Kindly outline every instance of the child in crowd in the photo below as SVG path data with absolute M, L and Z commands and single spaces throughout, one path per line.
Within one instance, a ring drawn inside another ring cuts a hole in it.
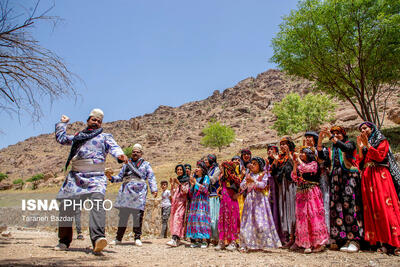
M 241 184 L 241 189 L 247 192 L 246 198 L 244 203 L 243 212 L 241 220 L 240 233 L 240 252 L 246 252 L 249 250 L 265 250 L 269 248 L 276 248 L 282 245 L 276 230 L 267 194 L 266 193 L 268 182 L 268 173 L 264 171 L 265 163 L 264 159 L 259 157 L 255 157 L 250 160 L 249 168 L 250 172 L 246 175 Z
M 161 209 L 162 227 L 160 237 L 163 238 L 167 238 L 168 227 L 168 223 L 170 215 L 171 209 L 171 194 L 170 190 L 166 189 L 168 188 L 168 182 L 164 180 L 159 184 L 161 184 L 162 194 Z
M 294 167 L 291 175 L 293 180 L 297 183 L 296 204 L 296 244 L 300 247 L 305 248 L 304 253 L 318 252 L 323 251 L 329 239 L 326 223 L 325 222 L 324 209 L 321 191 L 319 187 L 319 166 L 315 156 L 315 152 L 314 148 L 308 147 L 304 147 L 300 149 L 299 157 L 296 153 L 293 155 Z

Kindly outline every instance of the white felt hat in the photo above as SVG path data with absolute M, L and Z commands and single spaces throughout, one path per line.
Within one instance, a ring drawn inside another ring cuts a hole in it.
M 101 109 L 95 108 L 97 109 L 94 109 L 90 112 L 89 117 L 94 117 L 98 118 L 103 119 L 104 115 L 104 113 Z
M 141 145 L 137 143 L 137 144 L 134 145 L 132 149 L 132 150 L 136 150 L 143 151 L 143 149 L 142 145 Z

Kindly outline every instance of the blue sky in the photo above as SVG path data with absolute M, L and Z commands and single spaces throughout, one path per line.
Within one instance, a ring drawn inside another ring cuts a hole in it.
M 254 76 L 276 66 L 268 61 L 272 55 L 271 40 L 279 29 L 278 25 L 282 22 L 282 16 L 289 14 L 290 10 L 296 8 L 297 0 L 251 0 L 241 1 L 209 0 L 197 1 L 183 0 L 175 1 L 115 0 L 111 1 L 99 0 L 58 0 L 49 14 L 64 19 L 53 29 L 50 23 L 38 23 L 32 33 L 41 45 L 51 50 L 64 59 L 70 70 L 78 75 L 85 83 L 76 83 L 76 89 L 80 95 L 78 99 L 66 98 L 55 101 L 51 106 L 48 99 L 43 99 L 42 104 L 44 115 L 39 123 L 32 124 L 29 114 L 18 117 L 0 113 L 1 127 L 0 148 L 22 141 L 29 137 L 54 132 L 54 125 L 64 113 L 73 121 L 84 121 L 92 108 L 102 108 L 105 113 L 104 122 L 129 119 L 133 117 L 153 112 L 159 105 L 178 106 L 190 101 L 201 100 L 211 95 L 214 90 L 223 90 L 248 77 Z M 54 1 L 42 0 L 39 7 L 42 10 L 48 8 Z M 32 7 L 32 1 L 24 0 L 17 3 Z

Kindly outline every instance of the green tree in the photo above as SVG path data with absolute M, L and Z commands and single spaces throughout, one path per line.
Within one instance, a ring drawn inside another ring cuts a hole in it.
M 374 122 L 380 127 L 384 120 L 385 112 L 379 113 L 380 109 L 385 110 L 388 97 L 397 90 L 400 78 L 400 1 L 386 0 L 305 0 L 299 2 L 298 8 L 285 17 L 279 32 L 272 42 L 274 55 L 270 60 L 277 63 L 279 68 L 290 74 L 305 78 L 315 82 L 315 89 L 329 94 L 349 102 L 362 119 Z
M 201 144 L 207 147 L 218 148 L 220 152 L 222 147 L 227 146 L 233 142 L 235 138 L 235 134 L 234 130 L 230 127 L 229 126 L 221 125 L 219 121 L 218 121 L 213 120 L 207 124 L 209 125 L 202 130 L 202 131 L 205 136 L 201 139 Z
M 272 128 L 277 130 L 279 136 L 296 133 L 301 131 L 312 130 L 316 130 L 323 123 L 332 119 L 333 119 L 335 106 L 334 102 L 331 97 L 321 94 L 308 94 L 301 98 L 299 94 L 295 93 L 289 94 L 280 102 L 275 103 L 272 110 L 273 114 L 277 117 L 277 119 Z

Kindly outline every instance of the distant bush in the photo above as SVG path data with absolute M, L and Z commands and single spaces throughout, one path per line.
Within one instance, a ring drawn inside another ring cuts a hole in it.
M 8 175 L 3 173 L 0 173 L 0 182 L 3 180 L 8 178 Z
M 132 149 L 134 149 L 130 146 L 125 148 L 124 147 L 123 151 L 126 156 L 130 158 L 132 153 Z
M 33 182 L 38 181 L 44 178 L 44 174 L 37 174 L 35 175 L 25 181 L 29 182 Z
M 21 179 L 17 179 L 13 181 L 13 184 L 24 184 L 24 181 L 20 178 Z
M 201 139 L 201 144 L 207 147 L 216 148 L 218 148 L 221 153 L 221 151 L 222 147 L 227 146 L 232 143 L 235 139 L 235 134 L 234 130 L 230 127 L 222 124 L 218 121 L 217 121 L 213 119 L 209 122 L 207 127 L 205 127 L 202 131 L 205 136 Z

